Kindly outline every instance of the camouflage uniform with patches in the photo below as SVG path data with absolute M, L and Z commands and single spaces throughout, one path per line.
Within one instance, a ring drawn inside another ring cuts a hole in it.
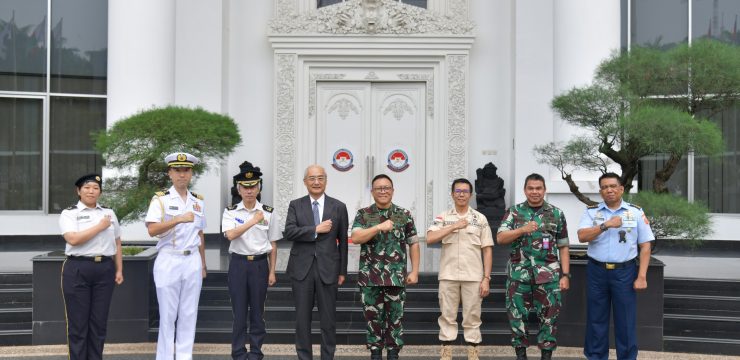
M 393 204 L 387 209 L 380 209 L 374 204 L 369 207 L 358 210 L 352 228 L 357 229 L 368 229 L 390 219 L 395 224 L 390 232 L 380 232 L 372 239 L 361 246 L 358 281 L 361 292 L 364 314 L 367 324 L 367 347 L 372 350 L 385 348 L 401 349 L 404 343 L 402 339 L 403 329 L 401 322 L 406 295 L 405 290 L 405 281 L 407 273 L 407 246 L 418 242 L 415 224 L 410 212 Z
M 561 305 L 561 295 L 559 287 L 560 273 L 560 266 L 558 258 L 558 249 L 569 245 L 566 221 L 562 210 L 546 202 L 536 211 L 525 202 L 508 209 L 497 232 L 512 230 L 522 227 L 530 221 L 536 221 L 538 230 L 529 235 L 525 235 L 515 240 L 511 245 L 510 259 L 507 266 L 506 303 L 507 312 L 512 332 L 512 347 L 525 347 L 529 346 L 527 323 L 530 309 L 534 305 L 540 325 L 537 340 L 539 349 L 552 350 L 556 349 L 557 321 Z

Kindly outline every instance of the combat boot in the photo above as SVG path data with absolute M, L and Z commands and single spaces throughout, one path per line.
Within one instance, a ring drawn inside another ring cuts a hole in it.
M 440 360 L 452 360 L 452 347 L 451 345 L 447 343 L 443 343 L 441 349 L 441 353 Z
M 517 347 L 515 348 L 516 356 L 516 360 L 528 360 L 525 347 Z
M 382 360 L 382 349 L 371 349 L 371 360 Z
M 469 344 L 467 348 L 467 359 L 470 360 L 479 360 L 479 350 L 477 346 L 475 345 Z
M 387 352 L 387 360 L 398 360 L 399 358 L 399 349 L 388 349 Z
M 552 356 L 552 350 L 542 349 L 541 352 L 541 360 L 551 360 Z

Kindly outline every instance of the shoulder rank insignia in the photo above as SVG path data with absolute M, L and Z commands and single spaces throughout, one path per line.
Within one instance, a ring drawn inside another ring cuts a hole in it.
M 77 206 L 78 205 L 74 204 L 70 206 L 65 209 L 66 210 L 72 210 L 76 208 Z
M 106 209 L 112 209 L 109 207 L 104 205 L 100 205 L 101 208 Z
M 598 208 L 598 204 L 593 204 L 595 205 L 590 205 L 586 207 L 589 209 L 593 209 Z
M 233 204 L 235 205 L 227 206 L 226 209 L 229 210 L 235 210 L 237 208 L 237 204 Z
M 169 191 L 159 191 L 154 194 L 159 197 L 164 196 L 169 194 Z
M 274 208 L 267 205 L 263 205 L 263 210 L 269 213 L 272 213 L 274 210 Z
M 197 199 L 202 200 L 204 199 L 203 195 L 198 194 L 193 192 L 191 192 L 191 196 L 192 195 L 197 198 Z
M 638 209 L 638 210 L 642 210 L 643 209 L 639 206 L 635 204 L 629 204 L 632 206 Z

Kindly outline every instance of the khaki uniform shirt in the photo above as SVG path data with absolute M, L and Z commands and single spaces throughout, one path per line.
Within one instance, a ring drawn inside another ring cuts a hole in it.
M 428 231 L 436 231 L 455 223 L 461 219 L 466 218 L 468 222 L 467 229 L 456 230 L 442 239 L 442 248 L 438 280 L 465 281 L 480 281 L 483 277 L 482 248 L 489 247 L 494 245 L 491 229 L 485 216 L 479 212 L 469 207 L 467 213 L 461 217 L 454 208 L 436 216 Z

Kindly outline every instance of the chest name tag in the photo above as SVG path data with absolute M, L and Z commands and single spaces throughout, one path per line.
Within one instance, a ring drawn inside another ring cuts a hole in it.
M 623 214 L 622 213 L 622 218 L 623 222 L 622 227 L 627 228 L 636 228 L 637 226 L 637 221 L 631 211 L 628 211 Z
M 240 224 L 244 224 L 244 220 L 239 218 L 235 218 L 235 221 Z
M 179 210 L 179 207 L 177 206 L 169 206 L 169 209 L 172 210 Z
M 90 219 L 90 216 L 89 215 L 85 215 L 83 216 L 79 216 L 78 215 L 77 220 L 85 220 Z
M 637 226 L 637 221 L 635 220 L 623 220 L 622 227 L 627 228 L 636 228 Z

